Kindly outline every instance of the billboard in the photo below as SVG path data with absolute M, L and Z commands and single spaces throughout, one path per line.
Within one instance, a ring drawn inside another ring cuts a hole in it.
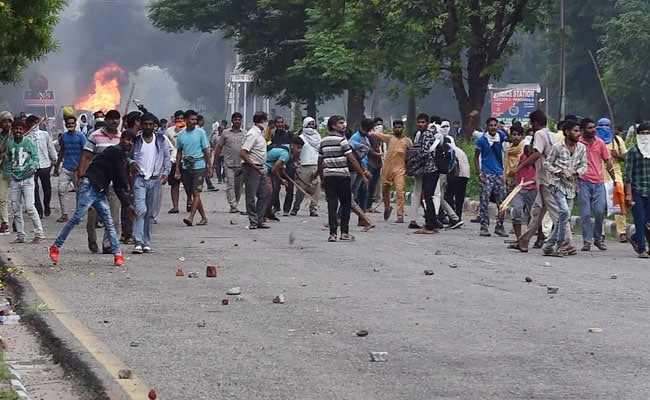
M 539 107 L 537 103 L 541 88 L 539 84 L 507 84 L 505 85 L 489 85 L 491 105 L 491 116 L 510 125 L 513 118 L 515 118 L 523 123 L 528 122 L 528 115 Z

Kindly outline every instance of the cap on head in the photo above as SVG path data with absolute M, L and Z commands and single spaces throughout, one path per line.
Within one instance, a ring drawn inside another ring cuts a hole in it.
M 611 126 L 611 120 L 608 118 L 601 118 L 597 121 L 597 125 L 601 126 L 605 125 L 607 126 Z
M 12 114 L 8 111 L 1 111 L 0 114 L 0 121 L 8 120 L 12 120 L 14 119 Z

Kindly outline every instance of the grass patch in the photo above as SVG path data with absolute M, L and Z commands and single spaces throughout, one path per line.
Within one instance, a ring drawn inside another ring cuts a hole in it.
M 20 396 L 15 392 L 10 390 L 0 390 L 0 400 L 20 400 Z
M 0 350 L 0 381 L 5 381 L 11 380 L 11 373 L 7 364 L 4 359 L 4 352 Z M 14 391 L 5 389 L 0 391 L 0 400 L 20 400 L 20 396 Z M 5 383 L 3 382 L 3 387 Z

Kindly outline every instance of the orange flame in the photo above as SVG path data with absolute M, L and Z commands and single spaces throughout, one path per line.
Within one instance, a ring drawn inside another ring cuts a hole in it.
M 113 62 L 109 62 L 103 67 L 94 73 L 94 85 L 93 92 L 85 96 L 75 104 L 75 108 L 79 110 L 85 110 L 94 111 L 101 110 L 105 111 L 117 108 L 121 102 L 121 93 L 119 88 L 120 82 L 124 82 L 126 75 L 125 71 L 117 64 Z

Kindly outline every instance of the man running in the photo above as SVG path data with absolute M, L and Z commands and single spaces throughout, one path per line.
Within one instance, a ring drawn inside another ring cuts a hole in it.
M 132 216 L 136 214 L 135 208 L 130 204 L 129 199 L 125 192 L 128 184 L 126 176 L 126 164 L 127 160 L 126 153 L 132 149 L 134 140 L 136 135 L 134 131 L 126 130 L 120 135 L 120 141 L 118 145 L 109 146 L 100 153 L 95 156 L 89 166 L 85 170 L 79 186 L 77 206 L 74 214 L 63 228 L 53 244 L 49 249 L 49 257 L 54 263 L 58 262 L 60 250 L 73 228 L 77 226 L 91 206 L 95 208 L 104 223 L 105 234 L 109 239 L 114 257 L 114 265 L 119 266 L 125 265 L 125 260 L 120 251 L 120 245 L 109 206 L 108 191 L 112 188 L 124 207 L 128 208 Z M 109 119 L 110 110 L 106 118 Z

